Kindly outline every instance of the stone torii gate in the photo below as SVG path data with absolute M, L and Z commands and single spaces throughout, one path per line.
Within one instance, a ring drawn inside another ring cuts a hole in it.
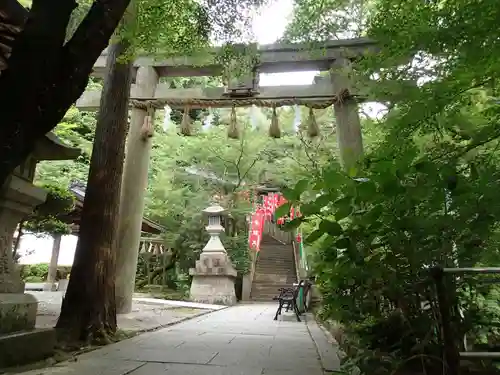
M 276 44 L 259 46 L 247 76 L 235 83 L 232 79 L 227 87 L 213 88 L 171 89 L 167 84 L 159 84 L 159 77 L 216 76 L 228 73 L 227 68 L 214 62 L 215 49 L 203 57 L 178 57 L 157 61 L 149 57 L 139 57 L 134 63 L 134 82 L 131 88 L 130 103 L 132 108 L 122 183 L 116 289 L 117 301 L 125 301 L 118 308 L 119 313 L 128 313 L 131 309 L 132 297 L 140 236 L 141 221 L 144 208 L 144 199 L 147 183 L 152 133 L 145 134 L 143 125 L 147 116 L 152 115 L 154 110 L 165 106 L 194 108 L 247 106 L 251 105 L 276 106 L 275 102 L 280 101 L 280 105 L 298 104 L 318 108 L 334 105 L 336 124 L 336 131 L 342 164 L 347 167 L 352 166 L 363 153 L 361 130 L 356 97 L 346 72 L 354 61 L 363 54 L 375 50 L 375 42 L 365 38 L 352 39 L 329 41 L 316 48 L 306 44 Z M 274 87 L 258 87 L 258 74 L 312 70 L 330 71 L 329 79 L 321 79 L 310 85 Z M 98 110 L 100 102 L 101 91 L 86 91 L 75 105 L 82 110 Z M 94 65 L 94 76 L 104 76 L 106 69 L 106 50 Z

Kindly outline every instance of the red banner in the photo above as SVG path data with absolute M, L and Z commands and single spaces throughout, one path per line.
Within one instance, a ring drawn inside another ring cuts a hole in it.
M 260 245 L 262 237 L 263 225 L 264 227 L 265 213 L 262 208 L 258 208 L 254 214 L 252 215 L 252 219 L 250 227 L 249 240 L 249 247 L 256 250 L 257 252 L 260 251 Z
M 266 196 L 263 196 L 262 205 L 263 206 L 257 205 L 251 219 L 249 237 L 249 247 L 256 250 L 257 252 L 260 251 L 260 246 L 263 232 L 264 222 L 272 219 L 277 208 L 278 207 L 288 202 L 281 194 L 275 193 L 270 193 Z M 288 216 L 276 218 L 277 225 L 284 225 L 287 217 L 291 220 L 295 217 L 301 216 L 299 210 L 292 207 Z
M 265 216 L 267 220 L 270 220 L 275 210 L 274 198 L 272 194 L 271 193 L 266 196 L 263 197 L 263 207 L 265 211 Z

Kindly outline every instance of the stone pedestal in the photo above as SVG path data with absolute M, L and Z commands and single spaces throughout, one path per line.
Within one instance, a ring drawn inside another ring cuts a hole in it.
M 201 303 L 231 305 L 236 304 L 237 300 L 235 290 L 235 280 L 237 273 L 219 237 L 220 233 L 225 230 L 220 224 L 221 215 L 225 212 L 223 208 L 219 206 L 211 206 L 203 212 L 209 216 L 209 225 L 205 228 L 211 237 L 200 255 L 200 259 L 196 261 L 195 268 L 191 268 L 189 272 L 193 277 L 190 292 L 190 296 L 191 300 Z
M 30 182 L 13 175 L 0 192 L 0 367 L 21 364 L 29 360 L 38 360 L 52 352 L 55 344 L 55 330 L 36 330 L 35 326 L 38 302 L 34 296 L 24 293 L 24 285 L 14 264 L 12 256 L 12 240 L 17 224 L 24 218 L 32 212 L 34 208 L 46 199 L 46 192 L 42 189 L 33 186 Z
M 11 293 L 2 293 L 0 296 L 0 335 L 12 333 L 25 330 L 31 330 L 35 328 L 37 310 L 38 302 L 34 296 L 29 294 Z
M 228 256 L 227 253 L 204 253 L 200 254 L 200 260 L 197 260 L 195 268 L 190 269 L 190 273 L 193 277 L 190 292 L 191 300 L 200 303 L 230 305 L 234 305 L 237 301 L 235 291 L 235 280 L 237 273 Z

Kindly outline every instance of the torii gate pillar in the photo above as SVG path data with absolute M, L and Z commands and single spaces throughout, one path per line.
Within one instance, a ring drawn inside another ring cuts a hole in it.
M 116 262 L 116 288 L 115 288 L 117 308 L 117 313 L 129 313 L 132 308 L 132 296 L 134 291 L 136 271 L 140 242 L 145 193 L 147 189 L 149 162 L 152 143 L 151 134 L 148 136 L 143 133 L 148 130 L 143 128 L 145 118 L 148 114 L 145 110 L 134 107 L 131 111 L 130 127 L 127 141 L 121 192 L 120 207 L 117 257 Z M 153 98 L 159 79 L 155 68 L 151 66 L 140 66 L 137 71 L 135 96 L 139 98 Z M 154 111 L 150 120 L 154 122 Z
M 340 154 L 341 163 L 348 172 L 359 161 L 363 154 L 363 148 L 361 128 L 357 102 L 349 94 L 353 92 L 348 74 L 351 67 L 351 61 L 344 57 L 340 57 L 335 60 L 331 67 L 330 75 L 333 88 L 335 93 L 340 96 L 343 91 L 347 90 L 348 94 L 343 100 L 335 102 L 334 107 L 336 122 L 336 133 Z

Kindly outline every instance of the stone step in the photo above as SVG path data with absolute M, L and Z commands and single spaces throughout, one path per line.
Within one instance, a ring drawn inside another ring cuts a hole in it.
M 271 246 L 263 244 L 261 244 L 260 252 L 258 253 L 274 252 L 288 253 L 287 252 L 293 253 L 293 247 L 289 246 Z
M 291 282 L 282 283 L 274 285 L 265 285 L 254 284 L 252 288 L 252 290 L 265 291 L 275 291 L 279 289 L 280 288 L 288 288 L 293 286 L 293 282 L 291 279 Z
M 258 299 L 264 299 L 271 300 L 275 297 L 279 296 L 280 291 L 276 290 L 273 292 L 264 292 L 266 293 L 256 291 L 252 291 L 251 295 L 251 299 L 253 300 Z
M 259 254 L 262 254 L 270 252 L 287 253 L 293 253 L 293 249 L 292 247 L 284 246 L 278 246 L 280 247 L 274 246 L 261 246 L 261 250 L 260 250 Z
M 295 281 L 296 283 L 296 275 L 287 275 L 287 279 L 283 281 L 279 282 L 275 282 L 264 280 L 258 280 L 254 281 L 253 285 L 255 286 L 264 287 L 278 287 L 291 286 Z
M 276 272 L 269 272 L 265 273 L 256 273 L 254 276 L 254 282 L 265 282 L 274 283 L 274 281 L 266 281 L 269 280 L 274 280 L 273 277 L 286 278 L 295 278 L 297 274 L 290 272 L 280 272 L 282 273 Z
M 270 263 L 272 262 L 262 263 L 258 263 L 256 264 L 256 268 L 268 269 L 271 268 L 291 269 L 295 269 L 295 263 L 291 262 L 284 262 L 278 261 L 280 262 L 276 262 Z
M 272 275 L 279 276 L 289 276 L 296 277 L 297 274 L 293 271 L 295 270 L 270 270 L 266 271 L 257 271 L 255 272 L 255 276 L 259 275 L 266 276 L 274 276 Z M 258 278 L 253 279 L 256 280 L 258 280 Z
M 291 265 L 287 267 L 279 266 L 274 266 L 270 265 L 272 266 L 257 266 L 256 269 L 256 273 L 263 273 L 267 274 L 278 273 L 291 273 L 295 274 L 295 267 Z
M 292 278 L 296 278 L 296 274 L 288 272 L 289 273 L 256 273 L 254 277 L 254 283 L 268 283 L 273 284 L 275 283 L 273 277 L 285 278 L 289 279 Z
M 283 246 L 285 245 L 279 246 L 272 246 L 264 244 L 261 244 L 260 253 L 269 252 L 267 251 L 286 252 L 293 252 L 293 247 L 289 246 Z
M 256 274 L 254 277 L 254 283 L 264 282 L 275 283 L 285 283 L 289 280 L 291 275 L 293 278 L 293 275 L 283 274 Z
M 270 237 L 265 237 L 261 245 L 261 250 L 258 257 L 250 297 L 252 301 L 272 302 L 274 297 L 278 297 L 280 288 L 288 287 L 292 287 L 297 281 L 295 269 L 295 262 L 293 248 L 290 244 L 282 244 L 274 240 Z
M 295 263 L 293 262 L 289 262 L 277 261 L 275 262 L 264 262 L 266 263 L 261 262 L 256 264 L 256 267 L 261 267 L 265 268 L 274 267 L 280 267 L 285 269 L 294 268 Z
M 257 280 L 255 277 L 258 275 L 267 275 L 265 276 L 272 275 L 286 276 L 294 278 L 298 277 L 297 276 L 295 270 L 289 269 L 290 270 L 279 272 L 279 273 L 275 270 L 271 270 L 264 272 L 256 272 L 254 276 L 254 281 L 258 281 Z
M 264 262 L 258 263 L 257 262 L 256 267 L 268 268 L 277 267 L 285 269 L 294 269 L 295 267 L 295 263 L 293 262 L 275 261 L 277 262 Z

